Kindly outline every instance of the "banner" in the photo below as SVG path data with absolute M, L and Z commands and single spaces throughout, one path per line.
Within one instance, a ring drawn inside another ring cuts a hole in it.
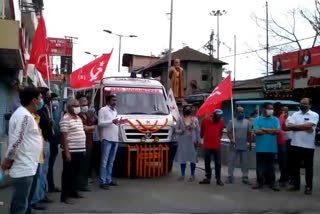
M 49 54 L 52 56 L 71 56 L 72 54 L 72 46 L 71 41 L 70 39 L 58 38 L 48 38 L 49 48 Z
M 286 71 L 294 69 L 308 67 L 320 65 L 320 46 L 319 46 L 312 48 L 294 52 L 282 54 L 274 56 L 273 57 L 273 71 L 276 72 Z
M 168 101 L 169 107 L 175 120 L 176 120 L 177 122 L 180 117 L 180 115 L 178 107 L 176 103 L 172 89 L 170 88 L 168 95 Z

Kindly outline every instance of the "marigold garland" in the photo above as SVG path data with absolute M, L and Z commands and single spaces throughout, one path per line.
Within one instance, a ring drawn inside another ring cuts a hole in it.
M 140 122 L 142 121 L 136 120 L 143 129 L 149 130 L 154 128 L 154 126 L 155 128 L 158 123 L 158 120 L 156 121 L 154 125 L 147 127 L 149 126 L 145 126 Z
M 166 117 L 166 122 L 161 126 L 157 129 L 151 131 L 149 130 L 145 131 L 140 129 L 129 120 L 126 121 L 134 128 L 138 131 L 145 134 L 153 133 L 157 132 L 166 126 L 168 122 L 168 120 Z

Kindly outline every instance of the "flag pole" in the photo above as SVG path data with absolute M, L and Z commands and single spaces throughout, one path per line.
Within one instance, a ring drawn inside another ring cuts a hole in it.
M 233 139 L 235 143 L 235 132 L 234 117 L 234 109 L 233 98 L 233 94 L 232 92 L 231 101 L 231 112 L 232 116 L 231 114 L 232 127 L 233 133 L 232 131 L 233 135 Z M 232 90 L 232 84 L 231 86 L 231 92 Z M 235 71 L 234 72 L 235 74 Z
M 45 54 L 46 62 L 47 77 L 49 91 L 49 93 L 51 89 L 50 84 L 50 78 L 49 71 L 48 60 L 48 56 L 49 55 Z M 52 104 L 50 101 L 50 115 L 52 120 L 52 115 L 53 117 L 52 112 Z

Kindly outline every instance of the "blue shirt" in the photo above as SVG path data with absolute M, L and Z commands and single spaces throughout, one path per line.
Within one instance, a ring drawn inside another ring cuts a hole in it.
M 277 135 L 275 134 L 264 134 L 262 135 L 256 135 L 256 152 L 271 153 L 277 153 Z M 280 129 L 280 125 L 279 120 L 275 117 L 272 116 L 268 118 L 264 118 L 263 116 L 258 116 L 254 121 L 253 130 L 258 130 L 261 128 L 273 128 Z

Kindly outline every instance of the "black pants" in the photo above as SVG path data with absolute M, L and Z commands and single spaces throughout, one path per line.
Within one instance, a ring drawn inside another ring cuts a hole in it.
M 305 172 L 306 187 L 308 187 L 312 189 L 313 177 L 313 165 L 314 153 L 314 149 L 309 149 L 300 147 L 292 146 L 292 155 L 295 157 L 292 159 L 293 163 L 293 171 L 292 178 L 294 185 L 296 188 L 300 188 L 300 167 L 302 162 L 304 162 L 305 169 L 306 173 Z
M 281 173 L 279 182 L 283 183 L 288 181 L 288 177 L 287 160 L 287 145 L 278 145 L 278 161 L 280 172 Z
M 55 143 L 50 143 L 50 153 L 49 164 L 47 177 L 48 185 L 48 189 L 49 191 L 53 191 L 55 187 L 54 178 L 54 174 L 53 170 L 56 159 L 56 158 L 58 154 L 59 149 L 58 148 L 59 144 Z
M 34 176 L 30 176 L 26 177 L 16 178 L 11 178 L 12 181 L 13 191 L 12 199 L 10 209 L 10 214 L 25 214 L 29 212 L 30 212 L 30 207 L 29 198 L 32 185 L 34 178 Z
M 98 175 L 99 175 L 100 170 L 101 156 L 101 142 L 99 141 L 94 141 L 93 143 L 91 159 L 91 171 L 89 172 L 92 172 L 92 168 L 93 169 L 97 176 Z M 91 173 L 90 174 L 91 176 Z
M 63 201 L 70 197 L 74 195 L 77 195 L 77 189 L 79 185 L 77 181 L 76 183 L 76 178 L 78 178 L 80 174 L 80 172 L 81 164 L 85 156 L 85 152 L 76 152 L 70 153 L 71 155 L 71 160 L 70 162 L 66 161 L 66 158 L 64 152 L 62 153 L 63 159 L 63 163 L 62 182 L 61 201 Z
M 260 186 L 261 185 L 265 184 L 272 185 L 275 183 L 275 166 L 274 168 L 275 162 L 275 153 L 269 153 L 257 152 L 256 155 L 256 166 L 257 182 Z
M 205 149 L 205 167 L 206 177 L 207 179 L 211 179 L 212 175 L 211 162 L 211 157 L 213 154 L 215 165 L 215 176 L 217 180 L 221 180 L 221 153 L 220 149 Z
M 288 180 L 291 181 L 292 179 L 292 173 L 293 169 L 292 165 L 294 164 L 292 164 L 293 160 L 294 156 L 293 158 L 292 152 L 291 139 L 286 141 L 287 145 L 287 172 Z
M 84 157 L 81 162 L 80 174 L 79 179 L 79 189 L 88 188 L 88 179 L 91 174 L 91 160 L 92 150 L 92 146 L 87 146 L 86 149 L 86 153 Z

